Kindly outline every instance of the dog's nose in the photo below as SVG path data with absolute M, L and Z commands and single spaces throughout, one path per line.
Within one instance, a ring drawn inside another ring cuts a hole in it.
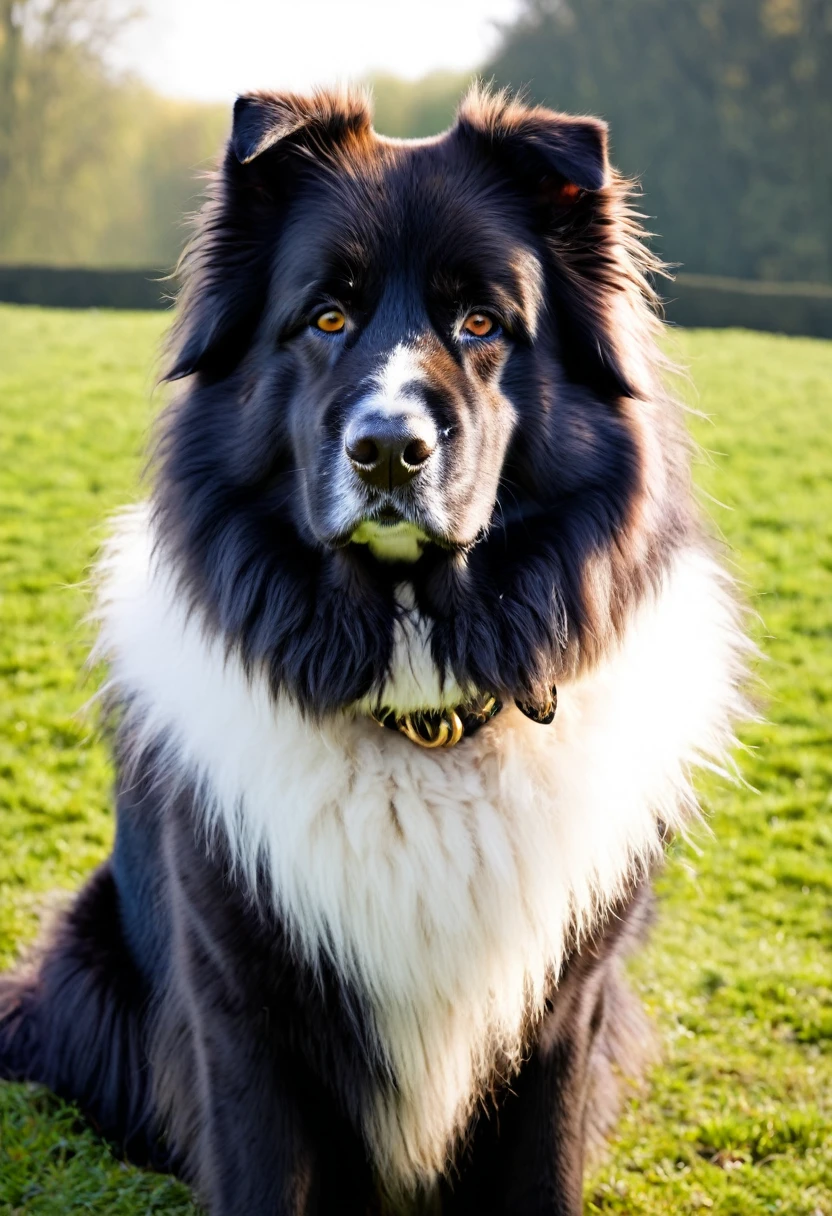
M 346 454 L 358 474 L 365 483 L 378 489 L 389 490 L 405 485 L 415 477 L 429 460 L 437 446 L 437 433 L 430 419 L 418 414 L 392 414 L 373 413 L 363 415 L 348 427 L 345 437 Z

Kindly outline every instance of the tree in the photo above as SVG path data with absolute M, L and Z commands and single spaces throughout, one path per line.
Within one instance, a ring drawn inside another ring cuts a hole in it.
M 166 101 L 135 81 L 112 72 L 107 54 L 136 13 L 122 0 L 0 0 L 0 259 L 58 264 L 172 266 L 184 241 L 182 214 L 197 205 L 200 188 L 196 173 L 218 152 L 227 124 L 226 107 Z
M 415 81 L 405 81 L 388 74 L 376 73 L 367 82 L 372 92 L 374 103 L 374 126 L 383 134 L 399 137 L 420 137 L 433 135 L 450 125 L 459 99 L 473 79 L 473 74 L 448 71 L 439 71 Z
M 614 152 L 622 169 L 643 179 L 648 212 L 656 216 L 664 255 L 692 271 L 747 277 L 832 281 L 832 160 L 829 143 L 832 126 L 832 7 L 827 0 L 526 0 L 520 21 L 503 31 L 502 45 L 489 69 L 501 83 L 529 84 L 531 95 L 558 107 L 599 113 L 611 122 Z
M 102 54 L 129 15 L 103 0 L 0 0 L 0 240 L 4 253 L 29 244 L 35 232 L 46 256 L 56 250 L 80 214 L 88 214 L 91 223 L 100 206 L 90 182 L 96 165 L 101 164 L 114 133 L 110 103 L 114 86 L 107 75 Z

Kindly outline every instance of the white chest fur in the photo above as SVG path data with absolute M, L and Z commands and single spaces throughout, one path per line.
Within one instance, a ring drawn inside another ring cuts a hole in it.
M 276 900 L 302 951 L 312 960 L 326 949 L 372 1003 L 397 1082 L 368 1115 L 365 1133 L 382 1173 L 405 1184 L 441 1172 L 454 1136 L 487 1082 L 496 1055 L 518 1063 L 523 1025 L 541 1009 L 547 978 L 559 966 L 570 927 L 591 922 L 658 849 L 657 820 L 677 826 L 694 807 L 688 772 L 699 757 L 723 757 L 737 700 L 733 679 L 738 636 L 720 574 L 709 559 L 696 551 L 682 555 L 659 596 L 633 619 L 620 650 L 593 674 L 561 689 L 556 725 L 539 727 L 511 708 L 453 751 L 425 752 L 360 715 L 345 715 L 318 727 L 303 721 L 289 700 L 275 705 L 262 678 L 247 679 L 239 663 L 206 637 L 196 616 L 186 616 L 164 568 L 151 562 L 147 517 L 138 512 L 125 517 L 101 567 L 101 651 L 109 661 L 113 687 L 132 698 L 131 714 L 143 739 L 165 742 L 172 768 L 201 783 L 208 821 L 226 831 L 244 872 L 265 860 Z

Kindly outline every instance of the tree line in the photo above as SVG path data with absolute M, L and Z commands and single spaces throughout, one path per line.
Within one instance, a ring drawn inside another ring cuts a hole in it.
M 624 171 L 641 178 L 645 207 L 661 236 L 657 244 L 665 257 L 695 272 L 761 279 L 832 282 L 832 3 L 828 0 L 525 0 L 520 20 L 504 33 L 503 43 L 489 70 L 501 84 L 529 82 L 531 95 L 558 108 L 602 114 L 611 124 L 613 157 Z
M 160 97 L 138 81 L 116 74 L 109 66 L 108 51 L 133 13 L 113 0 L 0 0 L 0 261 L 62 265 L 169 267 L 175 261 L 184 238 L 183 214 L 198 204 L 200 185 L 197 174 L 209 166 L 223 137 L 228 120 L 227 107 L 173 101 Z
M 643 184 L 642 209 L 651 217 L 659 252 L 688 271 L 751 278 L 832 282 L 832 2 L 828 0 L 524 0 L 519 19 L 503 28 L 496 53 L 480 74 L 556 108 L 600 115 L 610 121 L 614 161 Z M 182 217 L 199 204 L 201 175 L 210 167 L 228 129 L 228 106 L 167 100 L 111 67 L 108 50 L 133 15 L 126 0 L 0 0 L 0 262 L 171 267 L 187 232 Z M 381 74 L 372 78 L 378 130 L 400 136 L 431 134 L 447 125 L 469 77 L 440 71 L 414 84 Z

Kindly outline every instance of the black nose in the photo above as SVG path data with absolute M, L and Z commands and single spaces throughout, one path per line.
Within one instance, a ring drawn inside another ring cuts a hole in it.
M 388 490 L 405 485 L 414 478 L 427 463 L 437 446 L 437 433 L 429 418 L 419 415 L 371 413 L 363 415 L 348 427 L 345 437 L 345 450 L 350 461 L 358 474 L 365 483 L 379 489 Z

